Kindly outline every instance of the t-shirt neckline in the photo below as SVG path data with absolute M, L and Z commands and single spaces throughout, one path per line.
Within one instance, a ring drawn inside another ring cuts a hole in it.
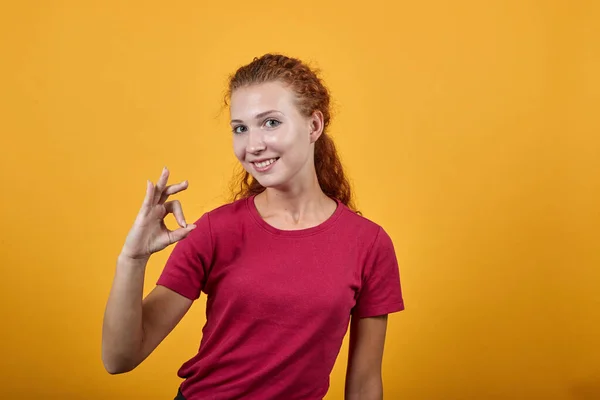
M 270 233 L 280 236 L 293 237 L 309 236 L 326 230 L 332 226 L 338 219 L 342 213 L 344 208 L 344 204 L 336 198 L 331 198 L 338 204 L 333 214 L 327 219 L 320 224 L 313 227 L 294 230 L 283 230 L 275 227 L 267 223 L 260 214 L 254 202 L 256 195 L 251 195 L 246 200 L 247 209 L 256 223 L 262 228 Z

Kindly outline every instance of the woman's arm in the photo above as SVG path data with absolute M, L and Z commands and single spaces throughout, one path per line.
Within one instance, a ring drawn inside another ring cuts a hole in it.
M 125 257 L 121 256 L 117 264 L 117 269 L 107 304 L 103 323 L 102 342 L 102 359 L 106 370 L 112 374 L 124 373 L 132 370 L 148 357 L 163 339 L 169 334 L 190 308 L 192 301 L 165 287 L 157 286 L 142 300 L 144 277 L 146 262 L 130 260 Z
M 164 287 L 157 287 L 143 300 L 143 293 L 145 269 L 151 255 L 185 238 L 196 226 L 185 222 L 181 205 L 177 200 L 167 201 L 169 196 L 184 190 L 188 187 L 187 181 L 177 184 L 167 186 L 169 171 L 164 167 L 156 186 L 148 181 L 146 187 L 146 195 L 134 223 L 127 236 L 124 245 L 118 258 L 115 275 L 105 310 L 102 331 L 102 361 L 107 371 L 112 374 L 130 371 L 143 361 L 175 326 L 191 306 L 192 300 Z M 171 231 L 165 226 L 164 219 L 169 213 L 173 213 L 181 228 Z
M 382 366 L 383 354 L 387 325 L 387 314 L 382 316 L 363 318 L 352 317 L 350 333 L 349 355 L 345 386 L 345 400 L 383 400 Z

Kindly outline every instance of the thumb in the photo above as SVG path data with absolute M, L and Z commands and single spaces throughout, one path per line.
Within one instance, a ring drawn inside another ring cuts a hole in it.
M 170 236 L 173 243 L 177 242 L 188 236 L 191 231 L 195 229 L 196 225 L 192 224 L 188 224 L 185 228 L 179 228 L 171 232 Z

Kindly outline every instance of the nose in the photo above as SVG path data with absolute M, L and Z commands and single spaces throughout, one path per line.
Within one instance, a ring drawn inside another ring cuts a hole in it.
M 262 133 L 259 131 L 253 129 L 249 129 L 248 134 L 248 139 L 246 147 L 246 150 L 248 153 L 257 154 L 265 150 L 266 147 L 264 142 Z

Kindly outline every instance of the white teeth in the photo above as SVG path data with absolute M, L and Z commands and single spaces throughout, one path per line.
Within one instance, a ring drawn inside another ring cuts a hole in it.
M 263 168 L 271 164 L 276 161 L 276 158 L 272 158 L 274 159 L 267 160 L 259 163 L 253 163 L 259 168 Z

